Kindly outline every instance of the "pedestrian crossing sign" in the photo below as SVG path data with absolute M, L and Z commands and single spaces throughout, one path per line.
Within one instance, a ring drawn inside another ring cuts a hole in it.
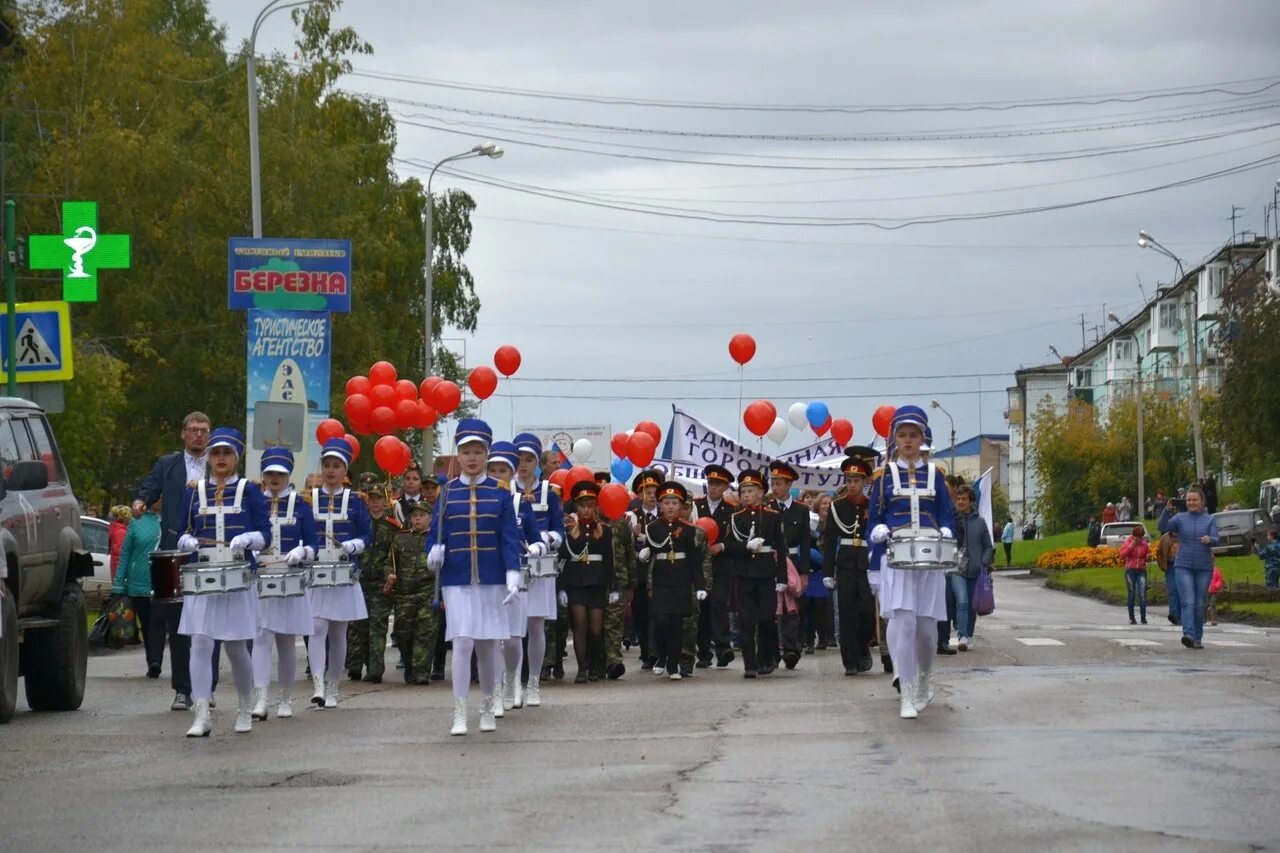
M 9 358 L 13 352 L 16 358 L 16 378 L 19 383 L 66 381 L 74 376 L 69 313 L 69 303 L 50 301 L 45 302 L 17 303 L 16 308 L 16 347 L 11 348 L 8 335 L 7 307 L 0 302 L 0 350 L 3 354 L 0 369 L 7 371 Z

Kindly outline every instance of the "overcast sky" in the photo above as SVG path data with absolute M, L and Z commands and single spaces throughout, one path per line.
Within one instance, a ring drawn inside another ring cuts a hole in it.
M 646 417 L 666 426 L 672 401 L 733 434 L 739 429 L 738 372 L 726 351 L 733 332 L 752 333 L 760 349 L 745 371 L 745 403 L 763 396 L 779 406 L 822 398 L 869 441 L 874 406 L 937 400 L 955 416 L 958 437 L 1007 431 L 1002 415 L 1013 369 L 1080 350 L 1082 312 L 1089 341 L 1108 311 L 1128 316 L 1173 273 L 1171 261 L 1135 245 L 1144 227 L 1191 265 L 1231 236 L 1231 205 L 1243 207 L 1237 229 L 1259 231 L 1280 170 L 1274 165 L 1154 193 L 1042 213 L 883 230 L 864 226 L 722 223 L 592 207 L 438 175 L 434 188 L 464 187 L 478 202 L 470 264 L 482 303 L 478 332 L 465 342 L 469 364 L 487 363 L 502 342 L 518 346 L 525 364 L 484 411 L 501 435 L 510 425 L 509 391 L 518 422 L 611 424 L 616 432 Z M 1271 0 L 1034 3 L 666 2 L 631 4 L 490 1 L 480 4 L 349 0 L 338 17 L 374 45 L 374 56 L 354 58 L 356 69 L 488 87 L 720 105 L 925 105 L 1028 100 L 1189 89 L 1231 80 L 1231 92 L 1247 92 L 1280 80 L 1280 5 Z M 491 136 L 507 138 L 505 158 L 459 163 L 468 173 L 556 192 L 588 193 L 597 202 L 777 221 L 798 217 L 889 220 L 1029 208 L 1126 193 L 1198 177 L 1280 154 L 1280 114 L 1280 85 L 1252 95 L 1213 93 L 1115 103 L 972 111 L 812 112 L 674 108 L 548 99 L 353 76 L 342 87 L 389 98 L 400 119 L 398 158 L 431 163 Z M 246 35 L 261 0 L 211 0 L 236 45 Z M 261 31 L 259 51 L 289 50 L 295 33 L 286 13 L 279 13 Z M 705 136 L 930 136 L 896 141 L 716 138 Z M 702 134 L 697 136 L 603 131 L 526 119 Z M 962 168 L 956 165 L 1035 155 L 1054 161 Z M 1174 141 L 1180 144 L 1102 156 L 1097 150 Z M 630 154 L 630 158 L 551 149 L 548 145 Z M 566 375 L 608 381 L 536 382 Z M 792 432 L 784 449 L 814 440 Z

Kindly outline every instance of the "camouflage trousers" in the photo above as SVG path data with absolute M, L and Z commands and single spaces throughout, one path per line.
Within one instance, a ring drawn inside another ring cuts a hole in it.
M 606 664 L 610 666 L 623 663 L 623 640 L 626 604 L 626 600 L 624 596 L 617 602 L 606 606 L 604 617 L 605 650 Z
M 365 589 L 365 597 L 369 618 L 348 623 L 346 667 L 348 671 L 355 672 L 366 666 L 369 676 L 382 677 L 385 665 L 384 658 L 389 621 L 393 607 L 392 597 L 381 594 L 380 589 L 373 591 Z
M 439 619 L 434 603 L 434 591 L 427 591 L 396 595 L 394 608 L 396 644 L 406 662 L 405 681 L 409 683 L 425 684 L 429 682 L 431 672 Z

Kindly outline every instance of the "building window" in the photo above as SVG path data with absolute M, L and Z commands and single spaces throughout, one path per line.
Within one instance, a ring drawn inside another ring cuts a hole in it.
M 1089 388 L 1093 386 L 1091 368 L 1077 368 L 1075 374 L 1075 384 L 1077 388 Z
M 1162 329 L 1172 329 L 1175 325 L 1177 307 L 1175 303 L 1167 302 L 1159 305 L 1158 310 L 1158 326 Z

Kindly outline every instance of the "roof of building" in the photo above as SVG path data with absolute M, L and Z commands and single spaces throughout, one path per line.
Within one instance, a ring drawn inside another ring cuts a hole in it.
M 980 451 L 980 444 L 983 439 L 993 442 L 1008 442 L 1010 437 L 1006 434 L 983 434 L 977 435 L 956 444 L 955 457 L 977 456 Z M 949 447 L 938 445 L 946 445 L 945 441 L 938 441 L 939 437 L 935 432 L 935 448 L 930 455 L 935 459 L 951 457 L 951 451 Z

